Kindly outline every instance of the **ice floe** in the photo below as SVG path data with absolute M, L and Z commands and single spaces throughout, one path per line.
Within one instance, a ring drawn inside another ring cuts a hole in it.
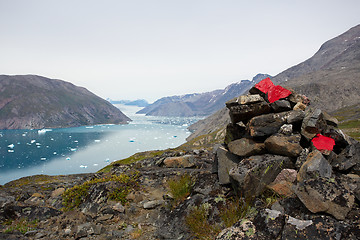
M 84 165 L 80 165 L 80 168 L 87 168 L 89 166 Z
M 13 149 L 15 145 L 13 144 L 8 145 L 9 148 Z
M 38 134 L 44 134 L 49 131 L 52 131 L 52 129 L 40 129 L 39 131 L 38 129 Z

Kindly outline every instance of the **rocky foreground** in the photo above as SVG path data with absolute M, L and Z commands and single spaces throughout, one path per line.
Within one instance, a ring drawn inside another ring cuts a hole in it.
M 224 145 L 214 147 L 214 152 L 203 149 L 192 150 L 180 148 L 164 151 L 144 153 L 112 164 L 97 173 L 65 176 L 35 176 L 14 181 L 0 187 L 0 239 L 215 239 L 219 240 L 252 239 L 359 239 L 360 233 L 360 176 L 360 143 L 343 134 L 336 126 L 338 121 L 318 109 L 313 109 L 305 97 L 265 81 L 250 90 L 251 94 L 233 99 L 226 104 L 230 112 L 231 122 L 227 127 Z

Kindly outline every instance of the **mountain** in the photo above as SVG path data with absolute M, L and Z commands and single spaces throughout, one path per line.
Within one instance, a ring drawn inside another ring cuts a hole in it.
M 104 124 L 126 124 L 130 119 L 126 116 L 118 109 L 108 102 L 92 93 L 86 89 L 61 80 L 56 80 L 34 75 L 18 75 L 14 76 L 4 75 L 0 75 L 0 129 L 25 129 L 36 128 L 34 129 L 47 128 L 70 127 L 85 125 Z
M 117 100 L 107 99 L 110 103 L 115 104 L 122 104 L 132 106 L 145 107 L 149 105 L 149 104 L 145 99 L 129 100 Z
M 298 92 L 307 96 L 311 101 L 311 105 L 322 109 L 332 114 L 338 115 L 337 110 L 352 106 L 352 110 L 356 107 L 360 109 L 360 36 L 360 25 L 357 25 L 346 32 L 324 43 L 316 53 L 311 58 L 280 73 L 274 77 L 272 77 L 272 81 L 285 87 L 291 88 Z M 214 132 L 214 119 L 216 119 L 217 129 L 225 128 L 230 117 L 223 118 L 224 110 L 213 114 L 213 115 L 189 127 L 194 133 L 187 138 L 190 140 L 210 131 Z
M 225 102 L 237 96 L 242 94 L 252 87 L 256 83 L 264 78 L 270 76 L 266 74 L 259 74 L 254 77 L 252 81 L 247 80 L 243 80 L 237 83 L 234 83 L 228 86 L 224 89 L 215 90 L 210 92 L 188 94 L 180 96 L 175 96 L 165 97 L 158 100 L 136 113 L 149 115 L 154 116 L 179 116 L 183 117 L 198 116 L 207 116 L 222 108 L 224 106 Z
M 360 75 L 360 25 L 357 25 L 346 32 L 324 43 L 316 53 L 312 57 L 305 61 L 284 71 L 273 78 L 273 82 L 292 88 L 298 92 L 306 95 L 312 100 L 312 104 L 331 113 L 338 109 L 353 105 L 360 102 L 360 83 L 359 79 Z

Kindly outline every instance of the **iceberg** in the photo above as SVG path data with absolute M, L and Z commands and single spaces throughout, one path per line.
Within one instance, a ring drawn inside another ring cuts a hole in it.
M 89 166 L 84 165 L 80 165 L 80 168 L 87 168 Z
M 72 158 L 68 157 L 67 156 L 66 160 L 70 160 Z
M 13 153 L 15 151 L 10 149 L 8 151 L 9 153 Z
M 45 161 L 46 159 L 46 157 L 41 157 L 40 160 Z
M 43 134 L 49 131 L 52 131 L 52 129 L 40 129 L 39 131 L 38 129 L 38 134 Z
M 36 142 L 36 140 L 31 140 L 30 142 L 31 144 Z
M 102 140 L 97 140 L 99 139 L 95 140 L 93 141 L 95 142 L 100 142 Z
M 13 144 L 8 145 L 9 148 L 13 149 L 15 145 Z

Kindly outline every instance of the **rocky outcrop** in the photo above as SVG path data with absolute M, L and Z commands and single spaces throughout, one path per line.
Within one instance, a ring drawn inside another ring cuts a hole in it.
M 118 109 L 108 102 L 95 95 L 84 88 L 76 86 L 70 83 L 60 80 L 56 80 L 33 75 L 20 75 L 14 76 L 0 75 L 0 129 L 34 129 L 49 128 L 72 127 L 85 125 L 106 124 L 125 124 L 132 121 Z
M 240 128 L 228 127 L 227 135 L 230 140 L 223 147 L 229 151 L 226 155 L 235 154 L 241 158 L 237 164 L 228 171 L 230 182 L 237 195 L 247 199 L 256 199 L 270 189 L 277 194 L 295 199 L 302 205 L 302 214 L 286 210 L 290 206 L 279 202 L 273 205 L 274 210 L 262 209 L 252 221 L 242 221 L 222 231 L 216 239 L 330 239 L 336 236 L 346 236 L 352 227 L 347 224 L 344 230 L 339 228 L 348 217 L 356 213 L 355 200 L 358 190 L 359 143 L 344 135 L 337 127 L 337 121 L 321 110 L 310 106 L 307 98 L 298 94 L 293 91 L 281 93 L 279 98 L 270 95 L 282 88 L 273 85 L 269 78 L 249 90 L 252 94 L 236 98 L 227 103 L 232 121 L 229 126 L 236 124 L 245 126 L 245 131 Z M 260 101 L 262 106 L 268 104 L 271 110 L 259 111 Z M 226 161 L 222 160 L 217 162 L 218 169 L 224 168 L 221 164 Z M 278 107 L 291 105 L 291 110 L 287 107 Z M 355 232 L 349 233 L 354 237 Z M 269 90 L 276 87 L 276 91 Z

